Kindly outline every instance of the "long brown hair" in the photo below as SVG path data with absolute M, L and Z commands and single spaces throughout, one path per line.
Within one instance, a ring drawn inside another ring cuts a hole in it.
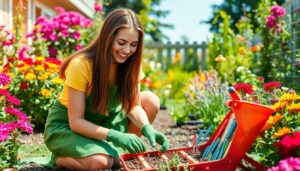
M 117 91 L 118 97 L 124 109 L 128 114 L 137 103 L 138 97 L 138 78 L 140 70 L 144 33 L 142 25 L 136 14 L 131 10 L 123 8 L 119 8 L 111 12 L 105 19 L 101 29 L 100 33 L 94 41 L 86 47 L 71 55 L 62 65 L 60 71 L 60 76 L 65 80 L 65 70 L 72 58 L 81 54 L 92 60 L 92 87 L 91 89 L 92 103 L 91 107 L 94 112 L 98 112 L 102 114 L 106 113 L 108 107 L 110 82 L 109 81 L 109 74 L 112 61 L 112 55 L 110 50 L 114 39 L 118 31 L 123 28 L 133 27 L 139 31 L 139 37 L 137 49 L 134 54 L 123 63 L 118 65 L 117 85 L 118 85 Z

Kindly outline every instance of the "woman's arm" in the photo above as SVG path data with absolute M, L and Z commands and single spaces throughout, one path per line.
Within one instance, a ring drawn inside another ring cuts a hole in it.
M 138 100 L 138 104 L 132 109 L 128 116 L 128 117 L 137 127 L 141 129 L 141 128 L 147 124 L 149 124 L 148 116 L 147 115 L 145 111 L 142 107 L 140 97 Z M 140 91 L 140 83 L 138 86 L 138 94 L 142 93 Z
M 102 127 L 96 125 L 84 119 L 85 103 L 86 98 L 85 93 L 85 92 L 80 91 L 68 86 L 68 114 L 69 122 L 71 130 L 75 132 L 91 138 L 96 139 L 102 140 L 106 139 L 109 129 Z

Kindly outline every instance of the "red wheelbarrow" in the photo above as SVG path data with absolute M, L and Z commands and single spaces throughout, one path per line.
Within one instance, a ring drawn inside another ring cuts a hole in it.
M 196 147 L 196 151 L 200 151 L 198 155 L 192 155 L 190 152 L 195 150 L 195 147 L 188 147 L 175 149 L 171 149 L 163 153 L 158 151 L 147 152 L 136 154 L 125 154 L 119 157 L 120 159 L 125 171 L 141 170 L 146 171 L 151 171 L 158 170 L 159 168 L 150 164 L 146 161 L 153 156 L 157 156 L 161 158 L 160 163 L 169 161 L 168 154 L 178 154 L 185 163 L 178 166 L 181 171 L 185 168 L 196 171 L 206 170 L 217 171 L 223 170 L 232 171 L 239 167 L 248 170 L 245 166 L 241 164 L 242 160 L 247 162 L 251 167 L 257 170 L 265 170 L 264 166 L 253 160 L 246 155 L 246 153 L 251 147 L 253 143 L 258 136 L 270 115 L 275 112 L 273 109 L 257 104 L 241 100 L 232 87 L 230 87 L 229 92 L 232 98 L 228 105 L 231 109 L 222 121 L 213 134 L 205 144 Z M 137 164 L 141 165 L 140 167 L 132 168 L 128 168 L 128 161 L 133 161 Z M 223 146 L 227 146 L 224 151 Z M 224 143 L 225 140 L 228 143 Z

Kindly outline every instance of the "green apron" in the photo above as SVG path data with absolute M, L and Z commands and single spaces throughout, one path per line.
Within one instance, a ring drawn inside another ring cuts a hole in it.
M 50 110 L 47 119 L 45 127 L 44 137 L 45 143 L 48 148 L 52 153 L 51 162 L 47 165 L 50 167 L 54 167 L 56 158 L 60 156 L 79 158 L 88 156 L 93 154 L 100 153 L 109 155 L 113 157 L 117 157 L 122 154 L 126 152 L 126 150 L 122 148 L 115 145 L 114 143 L 103 140 L 98 140 L 86 137 L 77 133 L 73 132 L 70 128 L 68 118 L 68 113 L 67 108 L 57 101 Z M 122 109 L 121 105 L 117 99 L 117 87 L 110 87 L 109 105 L 108 110 L 109 115 L 107 116 L 102 114 L 92 113 L 90 109 L 91 101 L 90 97 L 87 98 L 86 103 L 86 108 L 84 116 L 85 119 L 97 125 L 107 128 L 117 130 L 121 132 L 128 132 L 127 125 L 128 127 L 128 119 Z

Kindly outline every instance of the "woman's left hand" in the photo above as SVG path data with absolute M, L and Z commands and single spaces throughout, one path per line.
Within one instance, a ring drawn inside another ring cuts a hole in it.
M 142 129 L 142 134 L 146 137 L 147 137 L 150 142 L 151 146 L 155 148 L 156 142 L 161 145 L 161 147 L 160 151 L 164 151 L 168 150 L 169 146 L 169 141 L 164 134 L 154 129 L 151 124 L 146 124 Z

